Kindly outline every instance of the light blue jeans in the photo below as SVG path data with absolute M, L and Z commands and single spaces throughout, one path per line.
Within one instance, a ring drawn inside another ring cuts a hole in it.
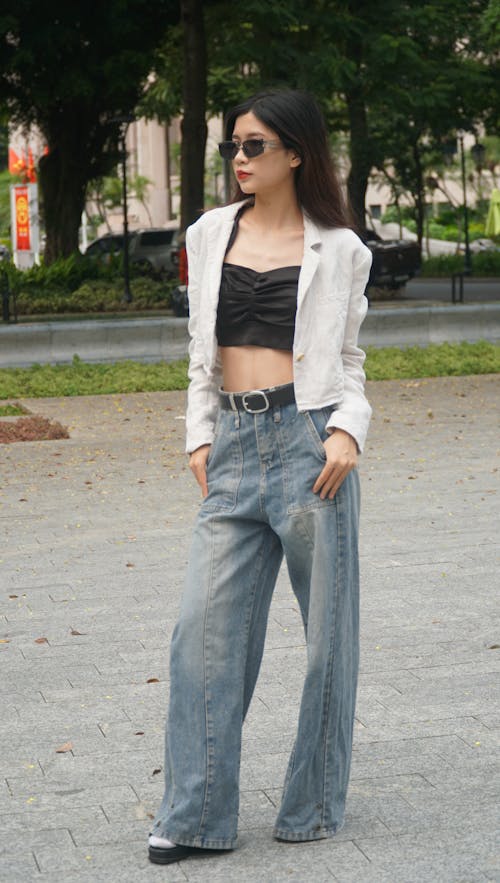
M 201 506 L 192 541 L 185 592 L 171 647 L 171 688 L 166 741 L 166 791 L 151 832 L 179 844 L 226 850 L 235 847 L 239 798 L 239 775 L 242 725 L 255 687 L 262 656 L 269 608 L 280 564 L 285 553 L 291 583 L 301 609 L 307 641 L 307 667 L 295 744 L 291 754 L 274 835 L 282 840 L 301 841 L 331 837 L 342 826 L 350 766 L 358 663 L 359 600 L 358 542 L 359 482 L 356 470 L 348 474 L 333 500 L 321 500 L 311 489 L 326 460 L 322 441 L 332 408 L 300 413 L 293 403 L 257 415 L 221 410 L 208 463 L 209 493 Z

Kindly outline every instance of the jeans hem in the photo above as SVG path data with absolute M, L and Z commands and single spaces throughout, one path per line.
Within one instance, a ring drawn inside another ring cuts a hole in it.
M 155 836 L 165 838 L 169 840 L 177 845 L 194 847 L 203 849 L 226 850 L 233 850 L 236 845 L 236 838 L 232 839 L 212 839 L 199 836 L 188 837 L 181 835 L 177 836 L 173 831 L 155 828 L 151 833 Z
M 311 831 L 307 831 L 301 832 L 275 828 L 272 835 L 277 839 L 289 842 L 303 842 L 331 838 L 342 829 L 344 822 L 342 821 L 338 826 L 328 828 L 320 827 L 316 828 Z

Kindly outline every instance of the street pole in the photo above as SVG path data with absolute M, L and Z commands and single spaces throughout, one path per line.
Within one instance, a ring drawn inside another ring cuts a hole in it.
M 466 274 L 470 274 L 472 270 L 472 265 L 469 238 L 469 231 L 468 212 L 466 188 L 465 154 L 464 151 L 464 132 L 458 132 L 458 136 L 460 145 L 462 178 L 463 196 L 464 222 L 465 253 L 464 264 L 464 269 Z
M 127 188 L 127 163 L 126 140 L 126 135 L 128 124 L 125 124 L 122 133 L 121 143 L 122 147 L 122 163 L 123 207 L 123 233 L 124 237 L 123 250 L 124 274 L 124 288 L 123 303 L 132 303 L 132 294 L 130 288 L 129 248 L 128 225 Z

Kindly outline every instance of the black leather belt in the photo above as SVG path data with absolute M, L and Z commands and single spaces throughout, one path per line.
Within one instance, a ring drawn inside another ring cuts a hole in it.
M 221 407 L 227 410 L 242 411 L 252 414 L 257 414 L 265 412 L 275 406 L 291 404 L 295 402 L 295 395 L 293 382 L 288 384 L 263 390 L 252 390 L 241 393 L 231 393 L 220 390 L 220 399 Z

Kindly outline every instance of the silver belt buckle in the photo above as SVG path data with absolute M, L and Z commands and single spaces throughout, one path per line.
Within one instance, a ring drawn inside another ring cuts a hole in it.
M 250 414 L 257 414 L 265 412 L 270 409 L 270 403 L 268 398 L 265 392 L 261 390 L 251 390 L 243 393 L 241 399 L 243 407 L 246 412 Z M 247 403 L 247 397 L 254 396 L 257 395 L 261 396 L 265 402 L 264 407 L 256 408 L 251 408 Z

